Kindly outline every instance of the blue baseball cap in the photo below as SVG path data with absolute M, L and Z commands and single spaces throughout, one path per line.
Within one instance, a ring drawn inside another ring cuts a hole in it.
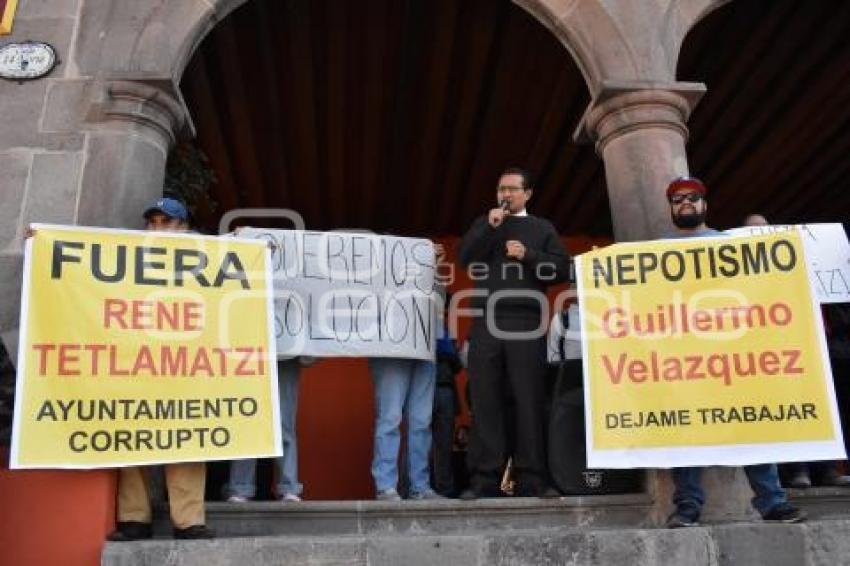
M 153 204 L 146 208 L 143 214 L 143 218 L 148 219 L 154 212 L 159 212 L 173 219 L 177 219 L 186 222 L 188 219 L 188 212 L 183 203 L 175 199 L 166 197 L 158 200 Z

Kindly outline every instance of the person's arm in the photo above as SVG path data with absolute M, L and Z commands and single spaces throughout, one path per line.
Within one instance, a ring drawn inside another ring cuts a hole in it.
M 456 374 L 460 372 L 464 367 L 457 349 L 456 341 L 452 339 L 450 342 L 450 351 L 448 354 L 448 362 L 453 373 Z
M 467 267 L 470 263 L 477 262 L 482 262 L 486 261 L 490 258 L 492 249 L 498 233 L 499 227 L 493 228 L 485 215 L 477 219 L 464 236 L 460 244 L 458 251 L 458 258 L 463 265 Z
M 463 342 L 459 351 L 458 352 L 458 356 L 463 368 L 468 369 L 468 360 L 469 346 L 470 344 L 468 339 Z
M 562 344 L 564 331 L 563 331 L 561 313 L 556 313 L 550 322 L 547 340 L 547 361 L 551 364 L 557 364 L 563 361 L 563 349 Z

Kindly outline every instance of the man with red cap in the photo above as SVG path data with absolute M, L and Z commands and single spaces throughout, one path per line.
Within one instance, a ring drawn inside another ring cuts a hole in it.
M 674 179 L 669 185 L 666 192 L 671 211 L 671 219 L 675 229 L 667 238 L 692 238 L 718 236 L 723 234 L 705 224 L 707 210 L 706 187 L 700 180 L 690 177 Z M 795 523 L 806 519 L 802 512 L 788 503 L 786 494 L 780 483 L 776 464 L 757 464 L 743 467 L 755 495 L 751 503 L 765 521 Z M 676 528 L 697 526 L 705 498 L 701 483 L 702 467 L 673 468 L 671 472 L 675 487 L 673 502 L 677 509 L 669 517 L 666 524 L 668 528 Z
M 698 179 L 690 177 L 681 177 L 672 181 L 667 188 L 666 195 L 671 208 L 671 220 L 676 230 L 667 237 L 674 238 L 679 237 L 684 238 L 717 235 L 721 232 L 706 226 L 705 221 L 707 210 L 706 194 L 707 190 L 704 184 Z

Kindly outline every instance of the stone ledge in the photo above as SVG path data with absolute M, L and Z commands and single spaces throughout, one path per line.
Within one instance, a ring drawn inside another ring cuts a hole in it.
M 221 538 L 211 541 L 183 541 L 159 540 L 129 543 L 107 543 L 101 560 L 104 566 L 144 566 L 158 564 L 215 566 L 229 564 L 344 564 L 377 566 L 402 564 L 408 566 L 435 564 L 458 566 L 563 564 L 588 566 L 622 564 L 697 566 L 767 565 L 774 566 L 802 566 L 845 563 L 850 544 L 850 518 L 832 521 L 824 520 L 794 525 L 747 522 L 677 530 L 657 529 L 585 529 L 563 527 L 555 532 L 529 529 L 519 531 L 470 533 L 463 531 L 442 535 L 385 533 L 381 535 L 313 536 L 294 535 L 266 537 Z
M 394 533 L 447 534 L 474 531 L 504 531 L 530 529 L 561 529 L 565 526 L 592 526 L 649 527 L 649 510 L 652 504 L 651 498 L 643 494 L 586 497 L 486 499 L 471 501 L 452 500 L 386 502 L 372 501 L 323 501 L 294 503 L 270 502 L 225 503 L 211 502 L 207 504 L 207 523 L 224 536 L 260 536 L 294 534 L 310 535 L 317 533 L 345 535 L 357 535 Z M 158 506 L 155 532 L 165 535 L 170 529 L 166 507 Z

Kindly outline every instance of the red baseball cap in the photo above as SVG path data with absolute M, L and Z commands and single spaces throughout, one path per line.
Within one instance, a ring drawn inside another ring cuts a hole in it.
M 673 194 L 678 191 L 687 189 L 695 191 L 704 196 L 707 192 L 707 188 L 699 179 L 692 177 L 681 177 L 673 180 L 667 187 L 666 194 L 668 198 Z

